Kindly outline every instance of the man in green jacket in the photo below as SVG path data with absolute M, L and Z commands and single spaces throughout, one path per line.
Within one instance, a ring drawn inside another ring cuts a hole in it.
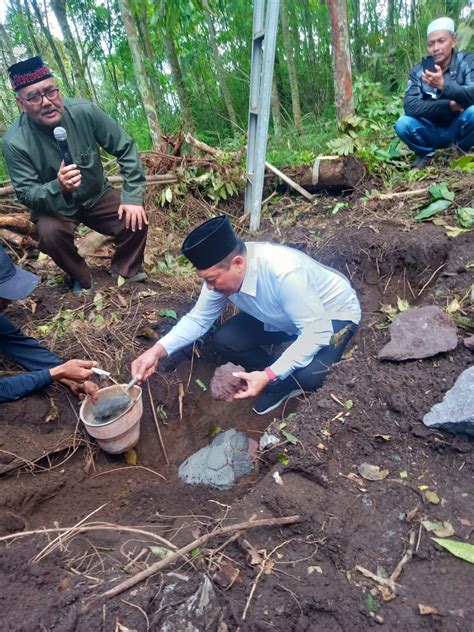
M 39 249 L 53 259 L 73 280 L 75 293 L 93 286 L 92 273 L 74 245 L 74 233 L 80 223 L 114 238 L 116 250 L 111 263 L 112 271 L 130 281 L 142 281 L 147 277 L 141 270 L 146 240 L 148 222 L 143 206 L 145 179 L 135 143 L 118 124 L 94 104 L 86 100 L 63 98 L 53 76 L 40 57 L 34 57 L 9 67 L 9 74 L 22 114 L 7 131 L 3 143 L 3 153 L 17 197 L 30 211 L 39 233 Z M 104 175 L 99 151 L 100 147 L 117 158 L 124 181 L 121 196 L 110 184 Z M 68 147 L 74 164 L 66 164 L 53 132 L 58 125 L 66 130 Z

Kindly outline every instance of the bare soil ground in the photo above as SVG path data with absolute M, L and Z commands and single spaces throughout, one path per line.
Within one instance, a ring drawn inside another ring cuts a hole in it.
M 228 492 L 184 486 L 177 477 L 177 467 L 189 455 L 207 443 L 214 427 L 242 429 L 258 440 L 275 415 L 260 417 L 251 412 L 251 402 L 230 403 L 213 401 L 196 380 L 208 385 L 217 361 L 207 341 L 168 360 L 150 382 L 170 463 L 164 464 L 147 392 L 136 466 L 103 453 L 84 435 L 77 418 L 77 402 L 60 386 L 1 408 L 0 436 L 0 537 L 22 532 L 73 526 L 88 516 L 102 528 L 75 534 L 49 552 L 44 547 L 58 535 L 55 531 L 0 541 L 0 578 L 1 630 L 16 632 L 59 631 L 179 630 L 165 625 L 165 610 L 160 607 L 166 579 L 160 572 L 122 594 L 105 601 L 90 600 L 158 559 L 148 548 L 159 543 L 146 533 L 104 528 L 104 523 L 139 528 L 182 546 L 215 527 L 256 517 L 301 516 L 296 525 L 248 530 L 244 537 L 261 556 L 253 566 L 242 538 L 211 554 L 227 537 L 217 538 L 170 569 L 195 581 L 201 572 L 211 577 L 223 614 L 219 630 L 294 630 L 300 632 L 358 632 L 373 626 L 388 630 L 471 631 L 474 612 L 472 602 L 473 566 L 438 548 L 420 522 L 425 519 L 450 522 L 458 539 L 473 542 L 473 441 L 424 428 L 421 419 L 472 362 L 472 353 L 461 344 L 467 332 L 459 328 L 459 347 L 449 355 L 394 364 L 378 362 L 377 353 L 388 340 L 387 318 L 379 311 L 382 303 L 396 304 L 398 296 L 414 305 L 437 304 L 444 308 L 455 297 L 462 300 L 473 281 L 473 232 L 448 240 L 443 225 L 414 224 L 406 202 L 365 203 L 353 197 L 348 209 L 331 218 L 335 200 L 322 197 L 314 207 L 286 197 L 269 208 L 259 239 L 271 239 L 298 247 L 347 274 L 355 285 L 363 307 L 363 322 L 342 362 L 334 368 L 321 391 L 277 411 L 296 440 L 262 454 L 253 473 Z M 153 220 L 147 254 L 148 266 L 162 265 L 147 284 L 137 287 L 113 287 L 105 272 L 107 247 L 95 258 L 100 298 L 74 298 L 63 288 L 42 286 L 31 300 L 11 308 L 7 315 L 31 332 L 55 318 L 56 328 L 49 329 L 45 340 L 63 357 L 91 356 L 126 381 L 130 360 L 173 324 L 169 309 L 182 315 L 199 289 L 191 274 L 164 253 L 177 254 L 181 236 L 206 216 L 205 207 L 188 204 L 164 221 Z M 414 536 L 413 557 L 403 568 L 393 600 L 357 569 L 357 565 L 381 576 L 390 576 L 403 556 Z M 372 482 L 360 478 L 357 468 L 364 461 L 390 471 L 384 480 Z M 439 495 L 439 504 L 428 503 L 423 485 Z M 438 614 L 420 614 L 420 603 L 438 610 Z M 271 475 L 278 469 L 284 485 L 277 485 Z M 210 620 L 198 630 L 218 630 Z M 176 607 L 186 598 L 176 593 Z M 184 395 L 180 418 L 180 388 Z M 239 215 L 239 204 L 229 211 Z

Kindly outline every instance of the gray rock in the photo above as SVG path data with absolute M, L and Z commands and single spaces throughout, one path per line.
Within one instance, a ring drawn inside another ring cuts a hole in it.
M 473 350 L 474 352 L 474 335 L 472 335 L 464 339 L 463 342 L 464 346 L 470 350 Z
M 236 479 L 250 473 L 254 464 L 252 456 L 257 447 L 257 442 L 247 437 L 245 433 L 239 432 L 234 429 L 230 429 L 225 432 L 218 434 L 212 441 L 210 445 L 203 448 L 184 461 L 179 468 L 178 473 L 179 477 L 186 483 L 193 485 L 201 484 L 219 489 L 230 489 L 235 483 Z
M 211 582 L 207 576 L 202 574 L 193 577 L 177 573 L 170 573 L 165 576 L 164 587 L 161 592 L 161 597 L 157 612 L 159 613 L 157 617 L 153 617 L 151 629 L 158 629 L 162 632 L 215 632 L 222 627 L 223 613 L 217 595 Z
M 442 402 L 435 404 L 432 408 L 423 418 L 423 422 L 427 427 L 440 429 L 455 433 L 465 433 L 474 437 L 474 366 L 467 369 L 459 376 L 454 385 L 445 395 Z
M 400 361 L 410 359 L 418 359 L 430 357 L 440 353 L 455 349 L 457 345 L 457 328 L 450 318 L 439 308 L 435 306 L 427 306 L 408 310 L 399 314 L 390 326 L 391 341 L 378 353 L 379 360 L 389 360 Z

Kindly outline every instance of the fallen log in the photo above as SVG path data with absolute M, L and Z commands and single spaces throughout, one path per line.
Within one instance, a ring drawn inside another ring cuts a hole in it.
M 318 156 L 312 167 L 300 167 L 285 169 L 285 174 L 295 180 L 298 184 L 309 192 L 312 193 L 322 190 L 353 190 L 368 178 L 368 171 L 364 163 L 358 158 L 351 156 L 344 157 L 338 156 Z
M 25 213 L 21 213 L 17 214 L 0 214 L 0 229 L 8 229 L 22 234 L 31 235 L 37 235 L 37 231 L 35 225 L 30 221 L 29 216 Z
M 7 229 L 0 229 L 0 239 L 1 239 L 18 248 L 26 248 L 37 247 L 38 242 L 34 240 L 31 236 L 27 235 L 23 235 L 19 234 Z
M 313 195 L 284 173 L 269 163 L 270 162 L 265 161 L 266 168 L 283 180 L 287 184 L 311 202 L 314 201 L 315 196 Z

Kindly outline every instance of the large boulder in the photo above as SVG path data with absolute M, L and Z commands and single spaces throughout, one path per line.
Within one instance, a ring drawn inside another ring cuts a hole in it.
M 435 404 L 430 411 L 423 417 L 423 423 L 430 428 L 437 428 L 455 433 L 465 433 L 474 437 L 474 366 L 467 369 L 459 376 L 454 385 L 445 395 L 442 402 Z
M 379 360 L 388 360 L 399 361 L 411 359 L 422 359 L 455 349 L 458 343 L 456 326 L 446 313 L 436 306 L 427 306 L 420 308 L 410 309 L 398 315 L 390 326 L 391 341 L 381 349 L 378 355 Z

